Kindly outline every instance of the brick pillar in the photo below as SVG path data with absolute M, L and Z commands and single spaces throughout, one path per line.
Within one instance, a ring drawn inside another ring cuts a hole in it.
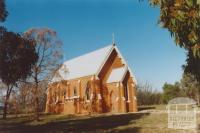
M 64 114 L 69 114 L 70 112 L 70 100 L 68 99 L 67 98 L 66 103 L 64 107 Z M 69 99 L 70 95 L 70 83 L 68 81 L 66 90 L 67 92 L 67 96 Z
M 96 102 L 96 109 L 98 113 L 102 113 L 102 96 L 101 96 L 99 84 L 100 84 L 99 79 L 98 81 L 97 77 L 94 76 L 93 79 L 92 84 L 93 82 L 93 90 L 95 91 L 93 91 L 96 95 L 96 100 L 95 98 Z
M 102 97 L 99 86 L 96 84 L 97 96 L 97 102 L 98 108 L 98 112 L 101 113 L 103 112 L 102 105 Z
M 78 80 L 78 91 L 79 89 L 78 96 L 79 94 L 78 106 L 79 110 L 78 108 L 78 113 L 80 113 L 81 115 L 82 111 L 82 105 L 81 104 L 82 94 L 81 81 L 82 80 Z
M 50 113 L 50 106 L 49 101 L 51 97 L 50 96 L 50 88 L 48 86 L 47 93 L 47 98 L 46 102 L 45 113 Z
M 137 104 L 137 97 L 136 90 L 136 86 L 137 85 L 133 84 L 133 93 L 134 91 L 133 96 L 134 94 L 133 103 L 133 111 L 136 112 L 138 111 Z
M 124 89 L 125 89 L 123 84 L 120 82 L 121 98 L 120 96 L 121 102 L 121 112 L 123 112 L 121 113 L 126 112 L 126 104 L 125 93 Z
M 137 108 L 137 104 L 136 91 L 135 84 L 133 83 L 129 83 L 129 94 L 130 102 L 129 106 L 130 112 L 137 112 L 138 111 Z
M 67 83 L 67 89 L 68 91 L 67 92 L 69 98 L 71 96 L 70 85 L 71 84 Z
M 119 113 L 123 112 L 123 106 L 122 95 L 123 97 L 122 92 L 122 85 L 119 81 L 117 84 L 118 92 L 118 111 Z

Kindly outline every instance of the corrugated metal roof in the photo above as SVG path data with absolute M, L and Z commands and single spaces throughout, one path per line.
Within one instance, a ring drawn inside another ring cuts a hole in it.
M 59 74 L 62 78 L 64 80 L 74 79 L 77 78 L 92 75 L 96 74 L 97 72 L 100 68 L 109 55 L 114 46 L 112 45 L 110 45 L 106 47 L 100 49 L 86 54 L 64 62 L 63 67 L 59 70 Z M 60 80 L 60 77 L 54 77 L 52 80 L 52 82 L 56 82 Z M 67 72 L 64 71 L 65 68 Z

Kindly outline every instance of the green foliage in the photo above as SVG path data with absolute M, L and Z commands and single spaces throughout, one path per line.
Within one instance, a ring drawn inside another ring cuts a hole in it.
M 36 62 L 38 58 L 38 57 L 35 51 L 35 42 L 32 40 L 25 39 L 19 34 L 12 32 L 8 32 L 5 28 L 1 27 L 0 28 L 0 78 L 2 82 L 6 85 L 6 93 L 4 105 L 4 112 L 3 116 L 4 120 L 6 118 L 8 101 L 11 93 L 14 87 L 18 81 L 26 79 L 29 74 L 30 76 L 32 67 Z
M 38 57 L 35 51 L 35 47 L 34 42 L 33 40 L 29 40 L 22 38 L 20 34 L 17 34 L 12 32 L 8 32 L 5 28 L 1 27 L 0 30 L 0 77 L 3 83 L 7 85 L 13 85 L 19 80 L 24 79 L 29 75 L 31 74 L 31 68 L 35 63 L 37 61 L 37 57 Z
M 6 12 L 5 0 L 0 0 L 0 22 L 4 22 L 8 14 L 7 10 Z
M 186 74 L 192 74 L 200 84 L 200 57 L 195 57 L 192 52 L 193 51 L 188 51 L 187 56 L 186 63 L 183 67 L 185 75 Z
M 185 74 L 189 73 L 195 76 L 195 77 L 200 84 L 200 0 L 149 0 L 150 4 L 155 7 L 158 7 L 160 10 L 160 17 L 158 22 L 162 27 L 167 29 L 170 33 L 172 37 L 174 37 L 176 44 L 184 48 L 187 52 L 187 57 L 186 64 L 183 66 Z M 167 101 L 170 97 L 166 98 Z
M 165 83 L 163 87 L 163 95 L 162 99 L 165 104 L 166 104 L 171 100 L 174 98 L 179 97 L 184 95 L 181 90 L 180 87 L 180 83 L 176 82 L 175 84 L 171 84 Z
M 140 83 L 137 87 L 137 97 L 138 105 L 150 105 L 161 104 L 162 102 L 162 95 L 161 93 L 154 90 L 153 91 L 153 87 L 148 83 L 146 83 L 144 84 Z
M 187 73 L 189 74 L 183 74 L 182 78 L 180 82 L 176 82 L 175 84 L 171 84 L 165 83 L 163 87 L 163 91 L 162 98 L 163 102 L 166 104 L 171 100 L 174 98 L 181 97 L 187 97 L 191 98 L 195 100 L 199 103 L 200 86 L 199 82 L 197 80 L 194 75 Z
M 181 80 L 181 89 L 186 96 L 191 98 L 197 101 L 199 105 L 199 99 L 200 89 L 200 85 L 198 81 L 197 80 L 194 75 L 190 74 L 184 74 Z
M 198 55 L 200 58 L 200 14 L 200 5 L 198 1 L 199 0 L 149 0 L 151 5 L 154 6 L 158 7 L 160 10 L 160 15 L 159 24 L 164 28 L 168 29 L 171 34 L 171 36 L 175 38 L 175 41 L 177 45 L 186 49 L 187 50 L 192 50 L 193 54 L 196 56 Z

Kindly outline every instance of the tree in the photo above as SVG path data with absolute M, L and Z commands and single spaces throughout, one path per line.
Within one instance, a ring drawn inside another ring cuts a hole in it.
M 0 22 L 4 22 L 8 14 L 8 12 L 6 10 L 5 0 L 0 0 Z
M 4 84 L 3 84 L 1 80 L 0 81 L 0 106 L 3 106 L 4 100 L 4 94 L 5 96 L 4 92 L 5 94 L 5 88 L 6 88 Z M 0 108 L 0 110 L 1 110 L 1 109 Z
M 11 98 L 10 96 L 9 105 L 9 109 L 11 112 L 18 113 L 34 113 L 34 106 L 33 106 L 35 102 L 34 102 L 35 97 L 32 92 L 34 91 L 34 86 L 33 84 L 20 82 L 18 85 L 18 87 L 17 92 L 16 90 L 14 94 L 13 92 Z M 45 85 L 47 83 L 40 83 L 40 88 L 38 93 L 39 105 L 39 111 L 43 111 L 42 112 L 45 110 L 46 100 L 46 90 Z M 44 88 L 43 86 L 44 84 Z
M 168 30 L 173 38 L 174 37 L 176 44 L 183 48 L 187 51 L 188 57 L 186 61 L 185 69 L 183 70 L 187 73 L 190 73 L 196 77 L 199 83 L 200 83 L 200 68 L 199 70 L 200 64 L 200 0 L 149 0 L 151 5 L 159 8 L 160 10 L 160 18 L 158 22 L 162 27 L 168 29 Z
M 46 84 L 42 86 L 47 88 L 47 86 L 55 72 L 60 66 L 62 59 L 62 43 L 57 37 L 57 36 L 56 32 L 52 30 L 47 28 L 35 29 L 33 28 L 25 32 L 25 37 L 30 39 L 34 39 L 36 42 L 36 49 L 37 53 L 39 56 L 39 58 L 37 62 L 32 68 L 32 75 L 30 81 L 33 81 L 33 89 L 34 87 L 33 93 L 35 97 L 35 116 L 36 120 L 39 120 L 39 91 L 42 87 L 41 86 L 41 82 L 46 83 Z
M 175 39 L 176 44 L 186 49 L 186 50 L 190 50 L 196 55 L 200 56 L 200 13 L 199 15 L 200 9 L 200 1 L 198 0 L 149 0 L 151 4 L 152 5 L 160 8 L 160 15 L 159 24 L 164 28 L 168 29 L 168 30 Z
M 171 84 L 165 83 L 163 87 L 163 98 L 162 98 L 164 103 L 167 103 L 174 98 L 182 96 L 184 96 L 184 95 L 180 88 L 180 83 L 178 82 L 174 83 L 176 84 Z
M 191 52 L 193 51 L 188 51 L 187 55 L 186 64 L 184 65 L 183 66 L 184 73 L 187 74 L 185 75 L 189 74 L 193 75 L 196 80 L 200 83 L 200 57 L 194 57 L 193 53 Z
M 4 102 L 3 101 L 4 97 L 3 99 L 4 95 L 4 91 L 5 92 L 4 88 L 5 88 L 4 84 L 0 81 L 0 106 L 2 106 Z M 1 111 L 1 107 L 0 109 Z
M 196 100 L 199 106 L 199 99 L 200 89 L 200 85 L 198 81 L 197 80 L 194 75 L 187 73 L 189 74 L 183 74 L 183 76 L 181 80 L 181 89 L 187 97 L 188 97 L 192 98 Z
M 34 41 L 29 39 L 25 39 L 19 34 L 14 33 L 12 32 L 8 32 L 5 28 L 1 27 L 0 30 L 0 78 L 3 83 L 6 87 L 6 93 L 4 105 L 4 111 L 3 118 L 6 119 L 8 101 L 11 93 L 13 89 L 16 85 L 18 81 L 27 79 L 27 76 L 31 74 L 31 69 L 37 60 L 38 57 L 35 51 L 35 43 Z
M 162 102 L 162 95 L 161 93 L 154 90 L 153 89 L 152 85 L 147 82 L 145 83 L 139 83 L 137 86 L 137 93 L 138 105 L 150 105 L 161 104 Z
M 33 100 L 34 102 L 32 91 L 32 86 L 30 84 L 21 82 L 18 84 L 18 88 L 19 88 L 17 93 L 16 96 L 17 105 L 20 113 L 29 113 L 31 112 L 32 114 L 33 110 Z

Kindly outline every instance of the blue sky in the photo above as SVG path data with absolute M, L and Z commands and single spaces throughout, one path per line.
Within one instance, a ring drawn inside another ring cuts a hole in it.
M 160 28 L 157 24 L 157 20 L 159 16 L 159 10 L 155 8 L 151 8 L 146 2 L 139 2 L 139 0 L 7 0 L 7 8 L 9 12 L 9 15 L 6 21 L 3 25 L 7 27 L 10 30 L 18 32 L 23 32 L 34 27 L 47 27 L 56 31 L 60 39 L 63 41 L 64 45 L 65 58 L 66 60 L 111 44 L 112 40 L 112 33 L 115 33 L 115 41 L 121 52 L 129 64 L 139 82 L 149 81 L 156 89 L 161 90 L 163 84 L 166 82 L 172 83 L 179 80 L 182 74 L 182 70 L 181 66 L 185 63 L 185 51 L 174 44 L 173 40 L 167 30 Z

